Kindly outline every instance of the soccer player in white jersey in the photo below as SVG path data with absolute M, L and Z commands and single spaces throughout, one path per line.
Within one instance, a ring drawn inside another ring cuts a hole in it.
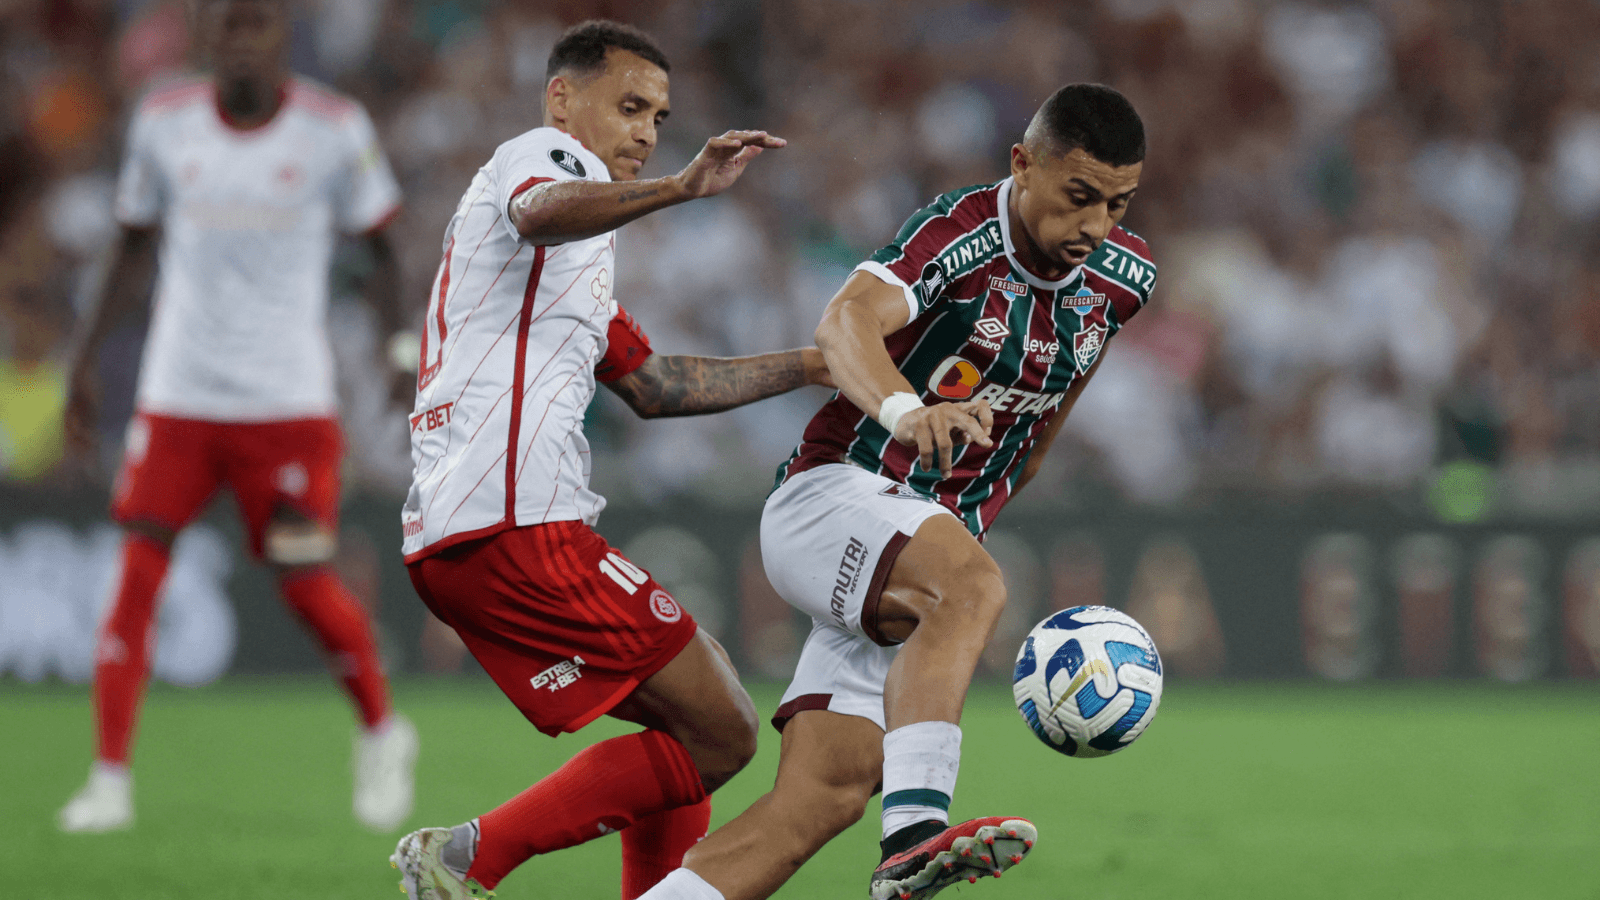
M 1001 874 L 1029 853 L 1037 836 L 1031 821 L 1015 816 L 989 816 L 951 825 L 949 812 L 960 763 L 960 716 L 971 677 L 1006 602 L 1003 573 L 979 543 L 998 511 L 1033 475 L 1096 367 L 1108 339 L 1146 304 L 1156 276 L 1146 244 L 1118 225 L 1138 185 L 1145 151 L 1143 122 L 1124 96 L 1103 85 L 1073 84 L 1046 99 L 1011 154 L 1010 178 L 947 193 L 909 219 L 894 241 L 860 265 L 829 305 L 815 334 L 840 391 L 812 419 L 767 500 L 761 522 L 763 563 L 776 591 L 815 623 L 773 722 L 783 735 L 775 788 L 698 845 L 644 900 L 760 900 L 771 895 L 822 845 L 859 819 L 874 792 L 882 790 L 881 860 L 866 885 L 870 900 L 922 900 L 955 883 Z
M 290 26 L 281 0 L 205 0 L 196 18 L 212 67 L 209 77 L 187 79 L 149 94 L 133 116 L 115 202 L 122 238 L 99 305 L 84 321 L 75 351 L 66 424 L 80 447 L 90 446 L 97 416 L 96 363 L 100 343 L 115 324 L 145 304 L 159 247 L 156 299 L 111 513 L 124 528 L 119 577 L 98 638 L 94 683 L 99 749 L 87 784 L 58 815 L 64 831 L 106 831 L 133 824 L 130 745 L 150 660 L 158 598 L 175 537 L 224 485 L 237 499 L 253 554 L 272 567 L 288 605 L 311 628 L 356 707 L 362 726 L 355 743 L 354 813 L 364 825 L 383 832 L 399 826 L 411 809 L 416 730 L 392 708 L 367 613 L 328 567 L 335 552 L 341 452 L 332 357 L 325 329 L 330 259 L 339 234 L 361 235 L 379 266 L 368 287 L 380 318 L 392 333 L 399 323 L 394 260 L 382 229 L 399 207 L 399 190 L 360 104 L 286 72 L 283 59 Z
M 581 423 L 595 390 L 597 363 L 608 380 L 627 366 L 628 331 L 618 326 L 613 229 L 664 206 L 718 193 L 732 185 L 753 157 L 784 142 L 759 131 L 733 131 L 713 139 L 679 174 L 636 182 L 668 111 L 668 61 L 646 34 L 615 23 L 597 21 L 577 25 L 558 40 L 548 62 L 543 125 L 501 145 L 468 187 L 445 234 L 444 253 L 427 315 L 412 433 L 414 481 L 402 514 L 405 556 L 416 591 L 439 618 L 455 629 L 498 686 L 536 728 L 552 736 L 578 730 L 603 714 L 643 725 L 646 730 L 596 744 L 497 809 L 456 827 L 422 829 L 402 839 L 392 859 L 412 900 L 482 896 L 524 860 L 620 830 L 624 898 L 636 897 L 674 867 L 709 824 L 708 796 L 744 766 L 755 752 L 756 713 L 723 651 L 652 577 L 607 544 L 592 528 L 604 503 L 588 484 L 590 458 Z M 810 349 L 729 360 L 655 356 L 610 385 L 643 414 L 677 416 L 729 408 L 827 378 L 819 353 Z

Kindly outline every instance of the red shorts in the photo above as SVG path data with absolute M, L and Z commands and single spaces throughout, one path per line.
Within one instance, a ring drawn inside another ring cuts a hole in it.
M 550 735 L 576 731 L 607 712 L 673 659 L 694 637 L 698 625 L 661 586 L 582 522 L 562 521 L 513 529 L 446 548 L 407 565 L 416 591 L 434 614 L 457 631 L 470 651 L 506 695 L 538 729 Z
M 279 510 L 291 511 L 336 531 L 339 499 L 342 438 L 337 420 L 324 418 L 253 423 L 209 422 L 139 412 L 130 423 L 123 464 L 113 491 L 112 518 L 119 523 L 144 522 L 180 531 L 198 516 L 221 486 L 228 486 L 236 498 L 247 529 L 252 554 L 262 556 L 266 526 Z

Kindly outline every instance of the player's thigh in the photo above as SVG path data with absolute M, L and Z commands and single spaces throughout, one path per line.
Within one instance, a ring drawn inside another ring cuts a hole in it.
M 696 745 L 721 751 L 729 757 L 723 763 L 738 768 L 754 754 L 757 725 L 756 710 L 724 649 L 704 629 L 698 629 L 693 639 L 666 664 L 609 712 L 611 716 L 661 730 L 675 737 L 695 754 Z
M 215 461 L 215 424 L 139 413 L 128 423 L 123 460 L 114 485 L 111 511 L 113 519 L 125 527 L 155 536 L 176 534 L 196 518 L 220 485 L 220 473 Z
M 224 462 L 225 477 L 238 502 L 253 555 L 282 567 L 314 565 L 330 561 L 336 553 L 343 443 L 339 425 L 334 419 L 308 419 L 230 425 Z
M 415 588 L 435 615 L 453 628 L 501 689 L 535 726 L 551 736 L 578 730 L 615 707 L 672 662 L 694 641 L 699 627 L 666 590 L 581 522 L 555 522 L 509 530 L 442 550 L 407 566 Z
M 965 526 L 952 516 L 929 518 L 923 522 L 895 559 L 881 591 L 877 608 L 878 628 L 890 640 L 904 641 L 922 619 L 940 603 L 952 597 L 971 603 L 1003 605 L 1005 598 L 1003 574 L 993 559 Z
M 790 604 L 813 617 L 886 646 L 895 644 L 877 629 L 879 599 L 897 558 L 926 521 L 945 518 L 959 527 L 959 523 L 946 509 L 891 480 L 850 465 L 834 464 L 794 474 L 768 498 L 761 519 L 761 543 L 764 568 L 775 590 Z
M 861 635 L 845 630 L 832 621 L 813 618 L 813 630 L 808 634 L 796 664 L 795 672 L 771 720 L 773 727 L 787 734 L 788 724 L 803 711 L 824 711 L 869 721 L 881 732 L 885 727 L 884 685 L 899 648 L 879 646 Z

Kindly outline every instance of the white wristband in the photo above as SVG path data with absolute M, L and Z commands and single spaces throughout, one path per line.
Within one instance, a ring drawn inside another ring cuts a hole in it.
M 885 398 L 881 405 L 876 419 L 892 436 L 895 432 L 898 422 L 905 414 L 914 409 L 922 408 L 924 405 L 917 395 L 907 392 L 895 392 Z

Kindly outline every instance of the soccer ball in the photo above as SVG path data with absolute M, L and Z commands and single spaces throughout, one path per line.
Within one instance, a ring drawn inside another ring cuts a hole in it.
M 1130 744 L 1147 728 L 1157 712 L 1163 684 L 1160 658 L 1149 635 L 1134 619 L 1115 609 L 1103 606 L 1078 606 L 1056 613 L 1034 627 L 1024 642 L 1014 670 L 1014 698 L 1022 716 L 1038 738 L 1057 752 L 1076 757 L 1106 756 Z

